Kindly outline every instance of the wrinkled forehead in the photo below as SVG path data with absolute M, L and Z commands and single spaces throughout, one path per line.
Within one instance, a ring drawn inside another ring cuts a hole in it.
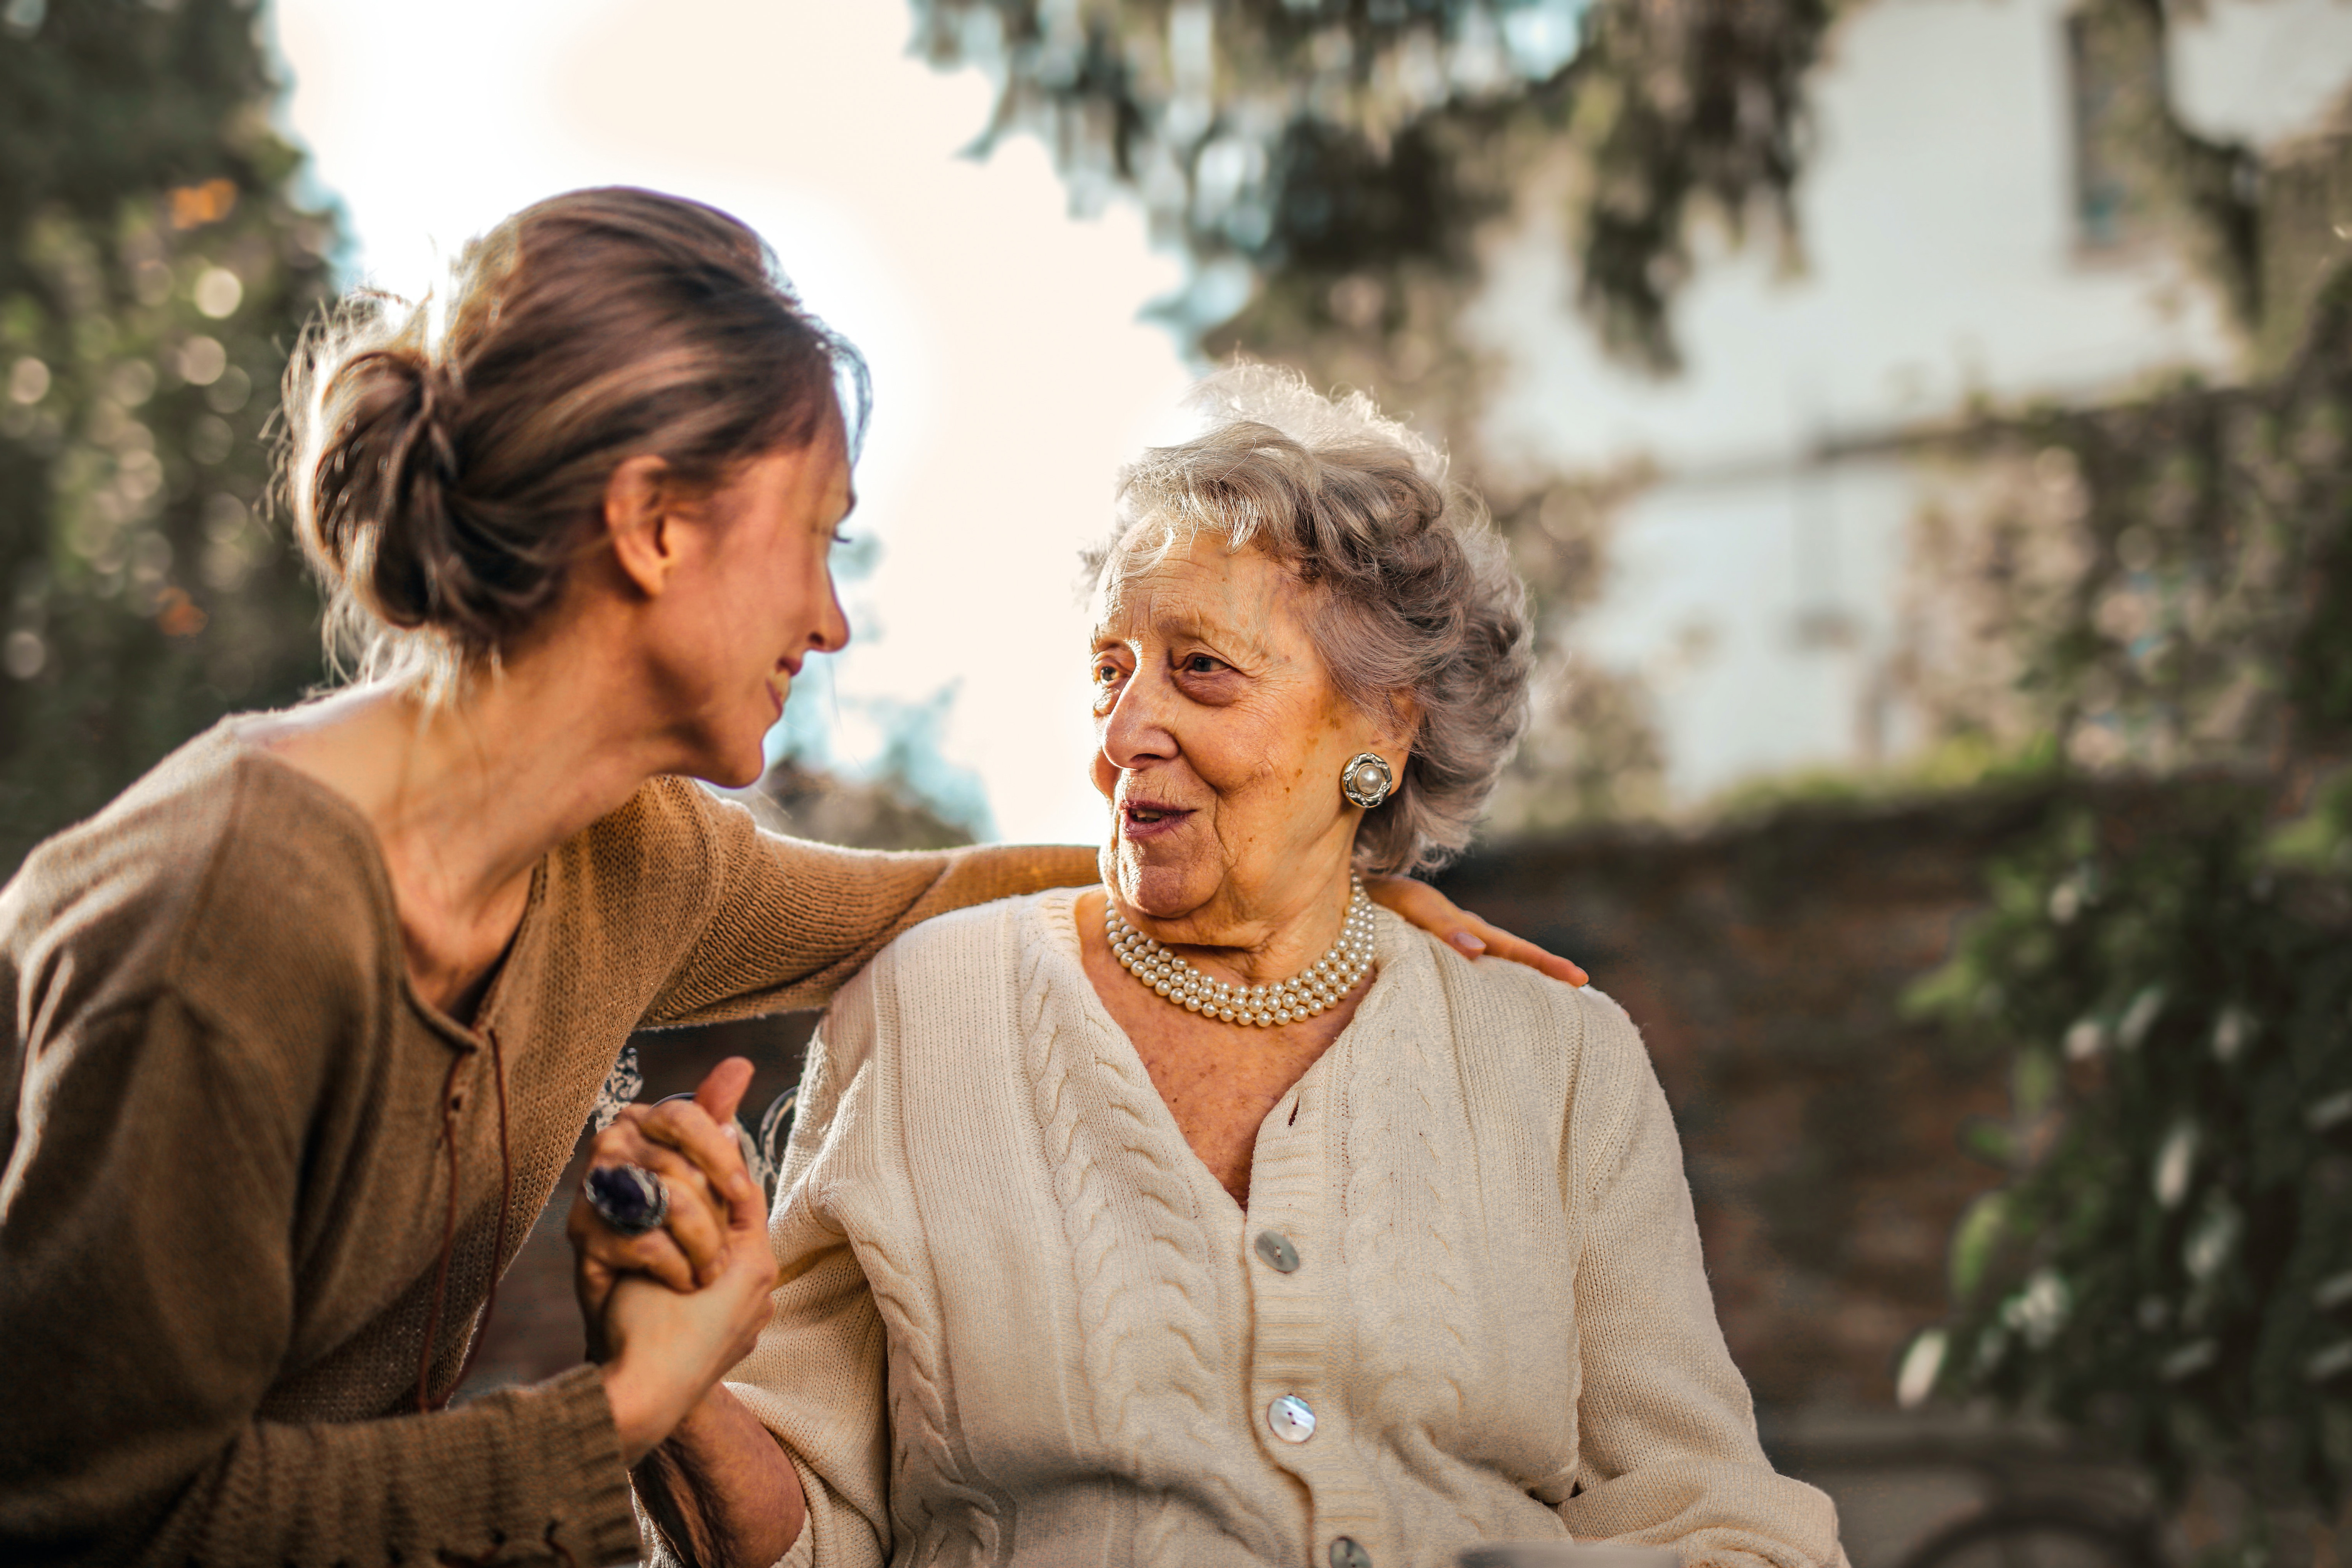
M 1234 550 L 1231 535 L 1210 525 L 1178 519 L 1167 513 L 1156 511 L 1123 521 L 1109 544 L 1102 552 L 1094 584 L 1094 601 L 1098 619 L 1109 616 L 1129 602 L 1141 581 L 1166 573 L 1174 563 L 1194 563 Z
M 1303 585 L 1289 568 L 1252 543 L 1236 544 L 1229 531 L 1162 515 L 1147 516 L 1128 524 L 1104 555 L 1095 585 L 1094 616 L 1097 635 L 1150 626 L 1225 626 L 1236 630 L 1263 626 L 1271 618 L 1297 613 Z

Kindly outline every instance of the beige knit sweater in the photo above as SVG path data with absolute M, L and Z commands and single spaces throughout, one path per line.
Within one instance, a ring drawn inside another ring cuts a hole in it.
M 0 1561 L 291 1565 L 561 1561 L 586 1568 L 635 1552 L 626 1480 L 603 1385 L 589 1368 L 430 1414 L 413 1414 L 421 1358 L 434 1401 L 451 1390 L 488 1291 L 544 1205 L 630 1030 L 816 1004 L 898 930 L 937 911 L 1090 874 L 1091 854 L 1065 848 L 887 856 L 832 849 L 758 832 L 747 813 L 680 779 L 657 779 L 542 861 L 508 957 L 470 1029 L 422 1005 L 409 989 L 394 896 L 368 824 L 341 796 L 239 740 L 226 723 L 184 747 L 99 816 L 38 848 L 0 894 L 0 994 L 13 1021 L 0 1105 Z M 457 1220 L 438 1332 L 426 1335 L 451 1212 Z M 502 1163 L 494 1031 L 506 1078 L 508 1161 Z
M 785 1563 L 1270 1564 L 1447 1568 L 1465 1544 L 1573 1535 L 1676 1545 L 1688 1562 L 1801 1568 L 1843 1562 L 1829 1500 L 1772 1471 L 1758 1446 L 1748 1395 L 1716 1324 L 1673 1122 L 1636 1030 L 1612 1001 L 1500 962 L 1470 963 L 1382 912 L 1376 981 L 1346 1031 L 1262 1124 L 1244 1213 L 1201 1164 L 1082 970 L 1071 893 L 1056 891 L 959 912 L 900 938 L 838 996 L 813 1049 L 772 1238 L 782 1272 L 772 1321 L 732 1386 L 792 1453 L 809 1497 L 809 1521 Z M 1286 1395 L 1312 1409 L 1312 1436 L 1286 1441 L 1267 1414 Z

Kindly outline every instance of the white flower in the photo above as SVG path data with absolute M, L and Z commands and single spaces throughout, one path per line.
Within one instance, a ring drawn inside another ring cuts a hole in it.
M 2233 1004 L 2222 1009 L 2216 1021 L 2211 1038 L 2210 1047 L 2215 1059 L 2225 1064 L 2233 1060 L 2253 1038 L 2259 1027 L 2259 1022 L 2247 1009 Z
M 1908 1347 L 1899 1368 L 1895 1391 L 1898 1406 L 1906 1410 L 1922 1405 L 1932 1391 L 1943 1363 L 1948 1347 L 1948 1337 L 1944 1329 L 1935 1328 L 1921 1332 Z
M 2061 1277 L 2053 1269 L 2044 1267 L 2029 1278 L 2023 1289 L 2002 1306 L 2002 1321 L 2020 1331 L 2032 1349 L 2044 1349 L 2053 1342 L 2071 1307 L 2071 1292 Z
M 2199 1140 L 2198 1129 L 2192 1122 L 2183 1120 L 2174 1125 L 2160 1147 L 2155 1165 L 2152 1184 L 2155 1195 L 2161 1205 L 2168 1209 L 2178 1205 L 2188 1191 Z
M 2161 986 L 2152 985 L 2145 988 L 2136 995 L 2116 1027 L 2116 1042 L 2120 1049 L 2129 1050 L 2137 1048 L 2162 1011 L 2165 1002 L 2165 993 Z

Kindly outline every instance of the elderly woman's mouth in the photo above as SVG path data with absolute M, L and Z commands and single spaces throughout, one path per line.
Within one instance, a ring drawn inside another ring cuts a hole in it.
M 1173 830 L 1193 813 L 1191 809 L 1151 804 L 1129 803 L 1120 808 L 1122 829 L 1129 837 L 1148 837 Z

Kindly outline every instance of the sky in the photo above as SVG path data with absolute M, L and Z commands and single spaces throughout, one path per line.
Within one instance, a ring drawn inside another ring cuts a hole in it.
M 533 199 L 581 185 L 620 183 L 658 187 L 722 205 L 766 236 L 808 303 L 862 349 L 877 395 L 849 532 L 879 547 L 872 573 L 845 586 L 854 643 L 799 682 L 790 725 L 851 767 L 874 761 L 884 742 L 877 712 L 946 700 L 937 749 L 984 793 L 993 836 L 1012 840 L 1097 841 L 1102 810 L 1087 775 L 1086 617 L 1077 594 L 1077 550 L 1106 528 L 1116 466 L 1140 446 L 1184 429 L 1177 406 L 1192 376 L 1170 334 L 1138 313 L 1180 281 L 1178 263 L 1151 250 L 1133 208 L 1078 221 L 1036 142 L 1013 138 L 984 163 L 956 155 L 987 121 L 992 94 L 977 72 L 941 74 L 906 55 L 908 13 L 892 0 L 277 0 L 273 24 L 290 89 L 285 127 L 311 153 L 315 182 L 343 203 L 353 238 L 352 278 L 414 297 L 465 240 Z

